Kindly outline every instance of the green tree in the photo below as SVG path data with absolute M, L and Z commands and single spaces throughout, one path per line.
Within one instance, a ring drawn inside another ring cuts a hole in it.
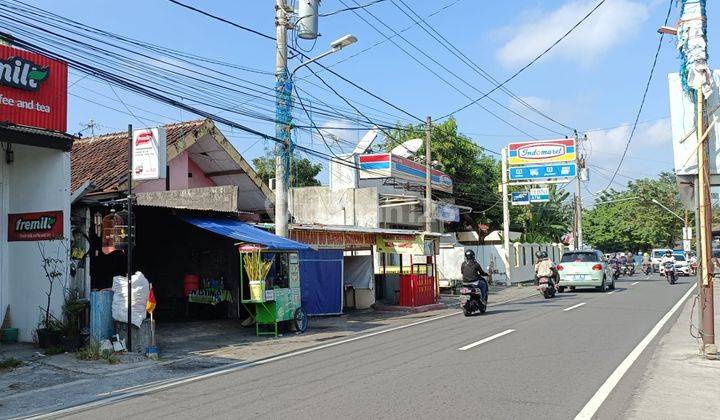
M 573 211 L 572 207 L 567 201 L 570 193 L 564 190 L 559 190 L 553 185 L 549 187 L 551 197 L 549 202 L 543 203 L 534 203 L 527 206 L 521 206 L 520 213 L 515 218 L 523 223 L 523 241 L 533 243 L 560 243 L 564 235 L 570 231 Z
M 683 222 L 675 216 L 651 200 L 655 199 L 679 215 L 683 214 L 684 210 L 680 200 L 675 175 L 669 172 L 662 172 L 656 180 L 647 178 L 629 182 L 625 191 L 610 190 L 597 198 L 593 208 L 584 211 L 584 239 L 590 244 L 606 251 L 642 251 L 657 247 L 673 247 L 681 238 Z
M 468 137 L 458 132 L 457 122 L 452 118 L 434 126 L 431 135 L 432 160 L 439 162 L 440 168 L 453 179 L 453 196 L 457 204 L 473 207 L 473 212 L 465 215 L 459 226 L 451 226 L 450 228 L 468 228 L 477 229 L 478 223 L 486 223 L 494 229 L 499 228 L 502 224 L 502 213 L 501 196 L 497 189 L 500 181 L 501 171 L 499 161 L 486 154 L 480 146 L 475 143 Z M 403 142 L 415 138 L 425 138 L 425 125 L 409 125 L 404 127 L 399 126 L 391 132 L 383 148 L 388 151 Z M 425 153 L 424 144 L 416 155 L 423 157 Z
M 290 185 L 294 187 L 319 186 L 322 184 L 316 178 L 322 169 L 322 165 L 313 163 L 308 158 L 299 158 L 294 156 L 291 163 L 291 168 Z M 269 179 L 275 177 L 275 155 L 271 151 L 267 151 L 265 156 L 259 157 L 252 160 L 253 165 L 258 175 L 266 185 L 269 185 Z

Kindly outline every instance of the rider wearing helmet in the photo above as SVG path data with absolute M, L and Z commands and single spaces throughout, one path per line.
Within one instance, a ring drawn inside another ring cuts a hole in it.
M 661 260 L 661 264 L 663 264 L 666 262 L 671 262 L 675 263 L 675 258 L 671 250 L 667 250 Z
M 556 269 L 554 264 L 548 257 L 547 252 L 543 251 L 538 251 L 535 255 L 537 259 L 537 262 L 535 266 L 535 270 L 536 280 L 542 277 L 548 277 L 553 283 L 556 276 Z
M 475 253 L 471 250 L 467 250 L 465 253 L 465 260 L 461 266 L 462 279 L 463 283 L 473 283 L 477 282 L 480 289 L 483 301 L 487 301 L 488 290 L 488 286 L 485 280 L 484 280 L 488 275 L 482 268 L 480 264 L 475 259 Z

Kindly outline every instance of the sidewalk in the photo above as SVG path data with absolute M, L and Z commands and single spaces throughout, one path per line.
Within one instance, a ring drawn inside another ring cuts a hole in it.
M 640 386 L 635 392 L 632 403 L 624 417 L 632 419 L 665 419 L 675 418 L 716 419 L 720 417 L 720 399 L 717 394 L 720 390 L 720 360 L 708 360 L 699 353 L 699 341 L 689 335 L 690 316 L 692 312 L 693 322 L 697 326 L 697 307 L 693 310 L 693 295 L 686 303 L 677 321 L 661 340 L 652 357 Z M 720 321 L 720 309 L 718 296 L 720 288 L 716 283 L 714 290 L 715 298 L 715 319 Z
M 115 366 L 101 362 L 78 361 L 72 353 L 53 356 L 39 356 L 37 348 L 24 344 L 0 347 L 0 359 L 12 357 L 24 361 L 23 366 L 0 373 L 0 418 L 12 417 L 27 412 L 29 406 L 36 410 L 58 409 L 88 401 L 117 390 L 199 373 L 206 370 L 241 361 L 249 362 L 315 346 L 354 335 L 407 324 L 423 319 L 459 312 L 458 296 L 443 295 L 441 301 L 447 305 L 446 309 L 421 313 L 380 313 L 370 310 L 353 311 L 341 316 L 312 318 L 308 331 L 304 334 L 286 333 L 279 338 L 255 337 L 253 328 L 241 328 L 239 320 L 220 320 L 213 322 L 189 322 L 163 326 L 167 333 L 165 338 L 158 337 L 161 361 L 125 360 Z M 492 286 L 489 306 L 533 296 L 538 293 L 533 286 L 513 287 Z

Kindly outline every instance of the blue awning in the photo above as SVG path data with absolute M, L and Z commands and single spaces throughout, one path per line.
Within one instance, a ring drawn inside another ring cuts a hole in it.
M 244 243 L 261 245 L 271 250 L 288 251 L 298 251 L 311 249 L 309 246 L 292 240 L 281 237 L 250 225 L 241 221 L 228 219 L 193 217 L 183 216 L 181 219 L 198 227 L 212 232 Z

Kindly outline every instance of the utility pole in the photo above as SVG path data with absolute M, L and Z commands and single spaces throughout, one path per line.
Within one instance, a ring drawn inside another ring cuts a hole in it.
M 134 239 L 133 230 L 133 200 L 132 193 L 133 171 L 133 129 L 131 124 L 128 124 L 128 131 L 129 144 L 128 151 L 128 171 L 127 208 L 127 297 L 127 333 L 126 342 L 128 351 L 132 352 L 132 294 L 133 244 Z
M 275 71 L 276 79 L 276 137 L 283 142 L 276 144 L 275 187 L 275 233 L 282 237 L 288 237 L 288 199 L 289 165 L 292 148 L 291 125 L 291 82 L 288 71 L 287 48 L 287 32 L 289 24 L 288 15 L 288 6 L 286 0 L 275 0 L 276 49 L 276 67 Z
M 579 149 L 580 151 L 580 141 L 576 130 L 575 135 L 576 169 L 576 199 L 575 203 L 576 223 L 576 234 L 575 238 L 576 244 L 576 249 L 581 249 L 583 245 L 582 220 L 581 180 L 583 167 L 584 169 L 584 158 L 580 156 Z
M 432 232 L 432 196 L 431 173 L 432 169 L 431 164 L 431 145 L 432 123 L 432 119 L 429 115 L 426 119 L 425 157 L 426 164 L 425 189 L 426 193 L 425 202 L 426 207 L 425 212 L 425 232 Z
M 508 287 L 511 283 L 510 243 L 510 216 L 508 190 L 508 155 L 507 148 L 503 148 L 501 152 L 502 187 L 501 188 L 503 207 L 503 258 L 506 270 L 506 283 Z
M 712 241 L 710 185 L 709 178 L 708 151 L 707 142 L 703 142 L 704 122 L 704 109 L 705 101 L 703 92 L 700 87 L 696 90 L 697 100 L 697 124 L 696 128 L 697 140 L 701 145 L 698 157 L 699 229 L 701 245 L 700 276 L 698 280 L 700 288 L 700 298 L 702 314 L 701 333 L 703 342 L 702 349 L 704 355 L 710 359 L 716 358 L 717 349 L 715 344 L 714 329 L 714 316 L 713 275 L 714 269 L 712 259 Z

